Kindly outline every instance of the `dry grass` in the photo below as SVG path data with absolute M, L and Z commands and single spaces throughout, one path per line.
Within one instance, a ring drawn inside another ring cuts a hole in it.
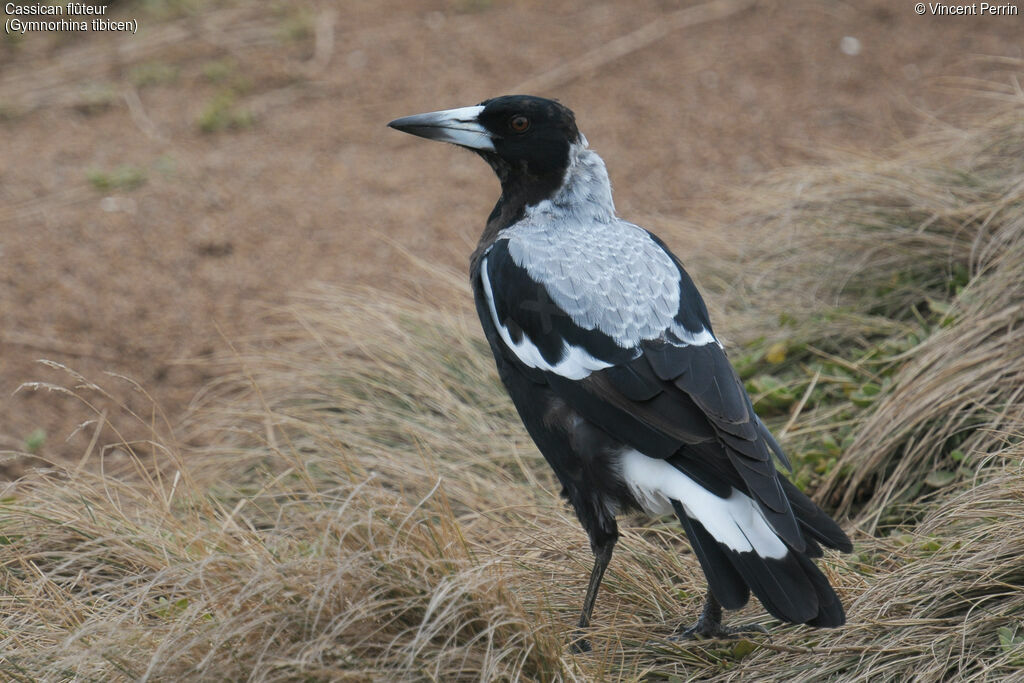
M 170 452 L 144 457 L 145 443 L 103 455 L 100 472 L 59 466 L 23 482 L 3 507 L 3 526 L 9 545 L 5 591 L 7 673 L 50 671 L 57 681 L 67 674 L 167 679 L 196 674 L 213 679 L 288 680 L 300 675 L 328 679 L 388 670 L 404 676 L 438 678 L 474 671 L 482 678 L 540 674 L 562 648 L 553 631 L 542 632 L 506 583 L 519 587 L 521 570 L 496 552 L 509 541 L 492 537 L 494 527 L 518 527 L 544 513 L 517 496 L 526 462 L 509 436 L 513 422 L 477 343 L 466 333 L 456 346 L 437 336 L 460 326 L 423 328 L 426 318 L 361 298 L 339 296 L 305 302 L 318 321 L 292 318 L 281 327 L 284 338 L 304 325 L 317 333 L 288 341 L 269 355 L 238 357 L 252 372 L 247 383 L 212 386 L 200 400 L 201 423 L 189 437 L 212 445 L 189 449 L 187 464 Z M 352 324 L 375 326 L 393 343 L 363 350 L 351 344 Z M 418 369 L 399 357 L 409 343 L 430 358 Z M 508 446 L 485 451 L 478 446 L 490 437 Z M 79 383 L 74 392 L 84 398 L 99 389 Z M 561 515 L 567 535 L 571 520 Z
M 1024 125 L 1020 101 L 1017 106 L 966 132 L 950 130 L 899 150 L 894 159 L 845 164 L 820 174 L 783 175 L 762 197 L 765 222 L 750 229 L 785 237 L 782 247 L 756 262 L 766 274 L 748 281 L 747 297 L 755 290 L 772 292 L 777 301 L 762 308 L 762 314 L 774 311 L 781 321 L 775 331 L 765 330 L 747 374 L 769 372 L 789 383 L 782 407 L 787 408 L 807 391 L 809 399 L 789 434 L 792 447 L 805 451 L 810 441 L 829 458 L 814 485 L 820 499 L 841 515 L 862 515 L 868 532 L 887 520 L 903 519 L 894 509 L 917 498 L 923 490 L 972 475 L 979 454 L 991 453 L 1020 440 L 1024 414 L 1024 353 L 1011 351 L 1024 348 Z M 781 342 L 789 353 L 781 363 L 764 362 L 764 349 Z M 832 439 L 821 448 L 822 434 Z
M 1018 111 L 980 127 L 951 150 L 947 141 L 925 141 L 887 164 L 856 163 L 802 173 L 803 195 L 794 205 L 792 177 L 761 189 L 755 217 L 776 229 L 794 225 L 787 261 L 732 299 L 739 308 L 753 288 L 792 278 L 802 284 L 784 305 L 802 301 L 808 313 L 778 329 L 757 318 L 734 336 L 765 339 L 737 350 L 761 355 L 749 363 L 755 379 L 774 366 L 786 381 L 812 370 L 812 358 L 828 363 L 795 384 L 799 398 L 778 416 L 800 463 L 816 429 L 844 423 L 850 446 L 810 480 L 829 503 L 856 514 L 856 555 L 828 558 L 824 565 L 848 606 L 849 625 L 831 632 L 773 625 L 770 640 L 676 644 L 665 638 L 699 609 L 704 581 L 675 524 L 624 520 L 624 534 L 599 601 L 591 656 L 569 655 L 564 642 L 582 597 L 591 555 L 577 523 L 559 501 L 554 479 L 519 426 L 468 310 L 446 311 L 369 291 L 316 290 L 268 317 L 265 338 L 241 342 L 227 362 L 237 369 L 197 398 L 189 422 L 173 429 L 151 416 L 96 416 L 98 437 L 80 466 L 55 462 L 11 486 L 1 504 L 0 673 L 10 680 L 436 680 L 701 678 L 776 680 L 996 680 L 1024 676 L 1024 466 L 1020 339 L 1024 270 L 1022 204 L 1024 135 Z M 143 425 L 154 435 L 149 442 L 101 446 L 127 418 Z M 70 374 L 66 391 L 90 405 L 104 390 Z M 469 298 L 463 284 L 436 273 L 425 286 L 454 296 Z M 955 465 L 955 476 L 915 490 L 914 482 Z M 784 360 L 765 352 L 780 336 L 788 341 Z M 862 375 L 875 377 L 880 391 L 865 394 Z M 735 621 L 766 618 L 755 605 Z

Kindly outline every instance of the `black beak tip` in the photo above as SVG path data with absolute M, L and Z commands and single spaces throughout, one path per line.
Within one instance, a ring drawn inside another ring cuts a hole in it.
M 390 121 L 386 126 L 407 134 L 428 139 L 437 139 L 444 129 L 436 126 L 426 125 L 420 120 L 409 117 L 405 117 Z
M 421 117 L 415 116 L 407 116 L 394 119 L 387 123 L 387 127 L 403 132 L 411 133 L 414 128 L 423 128 Z
M 420 137 L 431 138 L 431 133 L 436 133 L 436 130 L 425 127 L 407 123 L 401 118 L 388 122 L 387 127 L 398 131 L 404 133 Z

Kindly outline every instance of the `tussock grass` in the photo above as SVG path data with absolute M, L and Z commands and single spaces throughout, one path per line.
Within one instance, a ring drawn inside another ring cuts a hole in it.
M 819 174 L 783 177 L 762 196 L 768 220 L 754 229 L 785 236 L 782 247 L 756 263 L 766 274 L 750 281 L 750 288 L 780 293 L 777 330 L 766 334 L 740 362 L 766 407 L 785 413 L 802 399 L 800 424 L 791 424 L 790 446 L 812 458 L 803 482 L 818 490 L 818 498 L 839 514 L 862 514 L 869 527 L 902 519 L 893 509 L 918 497 L 923 491 L 972 475 L 977 453 L 992 453 L 1021 439 L 1024 411 L 1024 243 L 1024 119 L 1021 105 L 967 131 L 951 131 L 907 146 L 891 160 L 847 164 Z M 772 349 L 780 357 L 769 363 Z M 794 198 L 779 204 L 780 195 Z
M 933 501 L 922 521 L 909 532 L 889 538 L 862 540 L 848 566 L 858 577 L 856 589 L 844 591 L 851 622 L 844 628 L 799 639 L 774 638 L 741 663 L 735 677 L 753 676 L 760 680 L 1007 680 L 1024 674 L 1024 568 L 1018 560 L 1024 547 L 1021 525 L 1024 520 L 1024 452 L 1019 447 L 1003 454 L 1006 465 L 991 464 L 986 480 Z
M 699 610 L 705 583 L 675 524 L 628 519 L 599 599 L 592 655 L 572 656 L 565 641 L 579 611 L 591 558 L 583 532 L 557 496 L 557 483 L 519 425 L 468 309 L 447 311 L 374 292 L 319 289 L 270 314 L 261 339 L 239 341 L 224 361 L 231 369 L 196 398 L 190 420 L 173 428 L 149 417 L 96 412 L 94 444 L 79 463 L 51 463 L 9 487 L 0 503 L 0 675 L 11 680 L 558 680 L 707 678 L 754 680 L 998 680 L 1024 676 L 1024 462 L 1020 336 L 1024 274 L 1022 206 L 1024 134 L 1020 110 L 965 132 L 919 142 L 886 162 L 853 162 L 781 178 L 756 190 L 749 224 L 785 237 L 775 258 L 755 262 L 730 295 L 737 309 L 771 286 L 784 316 L 779 325 L 760 314 L 728 332 L 743 342 L 732 354 L 765 411 L 774 417 L 797 464 L 796 479 L 845 517 L 855 538 L 855 555 L 827 557 L 822 565 L 846 602 L 850 624 L 833 632 L 769 624 L 773 636 L 755 641 L 676 643 L 666 638 Z M 68 388 L 36 385 L 76 396 L 88 409 L 95 394 L 117 395 L 68 371 Z M 143 422 L 153 433 L 147 442 L 123 443 L 115 431 L 125 419 Z M 456 287 L 468 302 L 465 286 L 435 275 L 428 288 Z M 756 604 L 732 621 L 768 620 Z
M 291 316 L 281 334 L 288 350 L 237 358 L 245 365 L 260 362 L 241 383 L 214 385 L 199 400 L 202 419 L 187 437 L 214 445 L 191 449 L 186 461 L 169 452 L 156 459 L 143 455 L 144 443 L 105 453 L 99 472 L 60 466 L 24 481 L 0 509 L 8 547 L 4 591 L 6 673 L 50 671 L 56 675 L 170 679 L 196 675 L 220 680 L 360 677 L 382 671 L 413 678 L 542 676 L 558 659 L 562 642 L 526 611 L 512 589 L 523 570 L 496 551 L 507 549 L 508 539 L 493 536 L 492 529 L 538 522 L 534 498 L 519 498 L 527 462 L 507 436 L 513 423 L 476 340 L 465 334 L 455 344 L 436 335 L 452 331 L 436 319 L 425 335 L 426 316 L 345 296 L 307 302 L 329 326 L 300 342 L 286 339 L 296 328 Z M 349 337 L 353 325 L 375 322 L 397 333 L 392 342 L 372 349 L 324 343 L 320 335 Z M 418 368 L 397 357 L 407 342 L 422 349 L 430 359 Z M 480 447 L 495 433 L 509 445 L 504 453 Z M 80 383 L 73 391 L 85 401 L 99 387 Z M 561 515 L 566 536 L 574 521 Z M 459 433 L 477 442 L 451 441 Z

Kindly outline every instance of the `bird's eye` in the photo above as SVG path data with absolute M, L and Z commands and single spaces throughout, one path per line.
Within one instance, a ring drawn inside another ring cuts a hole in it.
M 526 116 L 520 115 L 516 115 L 511 118 L 509 124 L 512 130 L 518 133 L 522 133 L 529 129 L 530 125 L 530 121 Z

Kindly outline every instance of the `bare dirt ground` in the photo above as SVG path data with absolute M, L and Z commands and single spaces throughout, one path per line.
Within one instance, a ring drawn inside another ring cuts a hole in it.
M 1019 87 L 1024 16 L 917 16 L 910 1 L 674 2 L 504 2 L 480 0 L 401 2 L 200 3 L 164 1 L 113 5 L 107 17 L 139 21 L 137 35 L 96 32 L 32 33 L 0 43 L 0 451 L 35 450 L 39 455 L 80 457 L 93 435 L 88 428 L 68 437 L 89 414 L 84 407 L 52 391 L 13 391 L 25 380 L 67 381 L 66 375 L 35 363 L 40 357 L 66 364 L 91 380 L 99 380 L 137 412 L 151 414 L 150 401 L 105 370 L 137 380 L 175 423 L 214 370 L 200 362 L 238 337 L 259 338 L 259 311 L 315 281 L 368 284 L 397 291 L 408 286 L 404 250 L 461 272 L 498 189 L 487 167 L 467 154 L 400 135 L 383 125 L 399 115 L 472 104 L 493 95 L 526 91 L 559 98 L 575 110 L 581 127 L 609 165 L 620 213 L 660 232 L 692 263 L 705 247 L 698 237 L 672 238 L 677 220 L 699 226 L 722 188 L 741 186 L 767 170 L 825 159 L 837 150 L 876 155 L 905 136 L 998 104 L 998 90 Z M 17 476 L 30 461 L 17 456 L 0 465 L 0 475 Z

